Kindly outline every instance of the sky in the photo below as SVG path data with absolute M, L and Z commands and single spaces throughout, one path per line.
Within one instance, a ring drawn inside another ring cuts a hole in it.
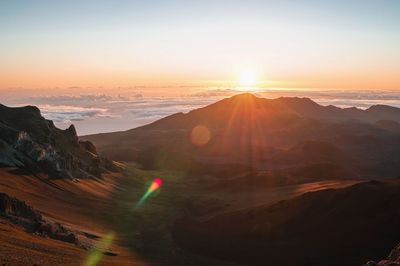
M 400 1 L 396 0 L 305 0 L 257 1 L 217 0 L 189 1 L 167 0 L 162 1 L 106 0 L 56 0 L 0 0 L 0 103 L 12 106 L 37 105 L 45 117 L 54 121 L 57 126 L 65 129 L 73 122 L 79 135 L 125 130 L 140 126 L 177 112 L 186 112 L 244 91 L 250 91 L 264 97 L 296 96 L 309 97 L 321 104 L 365 108 L 378 103 L 400 107 Z
M 28 91 L 33 95 L 38 90 L 63 90 L 69 87 L 71 93 L 87 92 L 94 93 L 100 88 L 117 92 L 124 89 L 141 87 L 141 91 L 156 96 L 185 93 L 189 88 L 230 87 L 239 86 L 243 73 L 251 73 L 254 80 L 252 85 L 267 88 L 287 88 L 369 90 L 400 90 L 400 1 L 392 0 L 327 1 L 323 0 L 283 1 L 221 1 L 150 1 L 107 1 L 103 0 L 93 1 L 44 1 L 0 0 L 0 90 Z

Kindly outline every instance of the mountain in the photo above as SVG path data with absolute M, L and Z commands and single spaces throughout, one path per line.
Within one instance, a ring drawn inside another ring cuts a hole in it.
M 72 124 L 67 130 L 62 130 L 55 127 L 53 122 L 42 117 L 39 109 L 33 106 L 19 107 L 14 108 L 0 105 L 0 166 L 16 167 L 33 172 L 43 172 L 52 177 L 71 178 L 98 176 L 103 172 L 107 170 L 117 170 L 116 165 L 112 162 L 99 156 L 94 145 L 88 141 L 80 141 Z
M 398 206 L 400 199 L 400 180 L 386 182 L 371 181 L 340 189 L 331 189 L 307 193 L 292 199 L 282 201 L 272 205 L 255 207 L 221 214 L 206 220 L 187 215 L 177 220 L 172 231 L 175 239 L 181 246 L 199 254 L 226 259 L 247 264 L 264 265 L 361 265 L 367 261 L 380 259 L 386 256 L 392 247 L 398 243 L 400 238 L 400 212 Z M 395 250 L 391 258 L 395 261 Z
M 398 206 L 400 191 L 400 137 L 398 108 L 377 105 L 365 110 L 320 105 L 306 98 L 263 99 L 250 94 L 241 94 L 189 112 L 172 115 L 145 126 L 122 132 L 77 137 L 74 126 L 63 131 L 41 116 L 39 109 L 31 106 L 12 108 L 0 105 L 0 164 L 0 198 L 0 260 L 7 264 L 82 265 L 95 252 L 105 265 L 250 265 L 387 265 L 398 260 L 399 227 L 400 215 Z M 155 177 L 162 179 L 162 189 L 158 189 L 140 206 L 145 190 Z M 127 162 L 122 172 L 109 173 L 118 168 L 118 164 L 103 157 Z M 94 178 L 74 179 L 101 176 L 101 180 Z
M 341 175 L 357 177 L 366 176 L 381 178 L 400 176 L 400 133 L 399 129 L 400 109 L 392 107 L 377 105 L 365 110 L 354 108 L 340 108 L 332 106 L 322 106 L 307 98 L 285 97 L 274 99 L 265 99 L 246 93 L 227 98 L 205 107 L 185 113 L 178 113 L 159 120 L 151 124 L 128 131 L 84 136 L 80 139 L 88 140 L 96 144 L 100 153 L 115 160 L 136 161 L 146 168 L 167 168 L 182 169 L 195 175 L 206 164 L 208 170 L 217 172 L 222 168 L 232 169 L 232 174 L 249 170 L 284 172 L 289 168 L 318 166 L 320 164 L 333 164 L 335 169 L 341 169 Z M 198 140 L 206 142 L 198 144 Z

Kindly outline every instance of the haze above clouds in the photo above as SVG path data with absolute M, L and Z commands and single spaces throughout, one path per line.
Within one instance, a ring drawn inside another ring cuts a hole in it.
M 19 96 L 15 97 L 1 93 L 2 103 L 12 106 L 35 105 L 41 109 L 43 116 L 54 121 L 59 128 L 67 128 L 72 122 L 75 126 L 79 135 L 126 130 L 147 124 L 164 117 L 179 112 L 185 112 L 205 106 L 226 97 L 239 93 L 240 91 L 228 89 L 210 89 L 191 94 L 169 97 L 163 97 L 147 96 L 141 92 L 133 91 L 122 96 L 110 93 L 73 95 L 61 95 L 43 96 L 45 95 L 23 97 Z M 287 96 L 309 97 L 318 103 L 324 105 L 333 105 L 341 107 L 358 107 L 364 109 L 376 104 L 383 104 L 400 107 L 400 92 L 392 91 L 317 91 L 283 90 L 260 90 L 256 94 L 263 97 L 272 98 Z

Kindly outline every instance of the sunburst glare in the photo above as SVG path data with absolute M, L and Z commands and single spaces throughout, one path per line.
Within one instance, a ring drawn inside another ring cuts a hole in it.
M 240 73 L 239 81 L 239 85 L 243 88 L 247 89 L 251 89 L 255 87 L 256 86 L 258 82 L 258 78 L 255 72 L 250 70 L 246 70 Z

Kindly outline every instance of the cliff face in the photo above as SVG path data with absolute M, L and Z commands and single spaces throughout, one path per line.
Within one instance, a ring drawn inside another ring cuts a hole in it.
M 107 160 L 98 156 L 96 149 L 93 144 L 87 141 L 79 141 L 76 131 L 72 124 L 67 130 L 58 129 L 53 122 L 42 117 L 38 108 L 31 106 L 12 108 L 0 104 L 0 165 L 6 166 L 23 168 L 30 171 L 47 173 L 50 177 L 59 178 L 85 178 L 93 176 L 99 177 L 104 170 L 115 170 L 114 164 Z

